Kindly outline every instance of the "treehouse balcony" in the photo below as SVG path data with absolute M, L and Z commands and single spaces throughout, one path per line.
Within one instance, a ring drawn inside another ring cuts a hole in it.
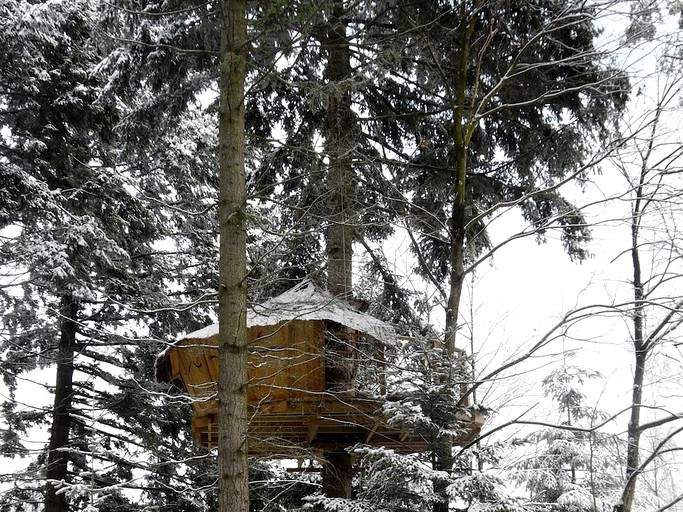
M 355 309 L 350 305 L 319 289 L 311 281 L 305 281 L 293 289 L 248 311 L 248 363 L 249 451 L 253 456 L 290 457 L 308 449 L 335 451 L 359 443 L 382 446 L 404 453 L 425 451 L 432 441 L 429 436 L 392 419 L 387 413 L 386 405 L 399 403 L 404 389 L 392 389 L 396 383 L 387 367 L 386 348 L 399 344 L 393 327 Z M 213 325 L 187 335 L 158 356 L 158 380 L 177 383 L 193 400 L 192 430 L 197 443 L 209 449 L 218 446 L 218 404 L 216 399 L 218 375 L 218 325 Z M 464 444 L 478 433 L 483 423 L 483 415 L 463 407 L 459 422 L 464 425 L 463 434 L 453 439 L 455 444 Z

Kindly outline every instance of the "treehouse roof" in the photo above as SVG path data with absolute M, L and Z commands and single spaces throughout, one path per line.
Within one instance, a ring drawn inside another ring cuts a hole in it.
M 311 281 L 307 279 L 285 292 L 259 305 L 250 306 L 247 312 L 247 327 L 275 325 L 284 322 L 303 320 L 332 321 L 369 335 L 384 343 L 391 344 L 396 341 L 396 333 L 393 327 L 389 324 L 357 310 L 347 302 L 319 288 Z M 199 330 L 186 334 L 182 339 L 205 339 L 210 338 L 218 334 L 218 324 L 213 324 Z

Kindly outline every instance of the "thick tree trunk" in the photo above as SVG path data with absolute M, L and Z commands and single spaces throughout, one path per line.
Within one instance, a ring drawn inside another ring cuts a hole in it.
M 330 29 L 324 46 L 327 53 L 327 73 L 329 95 L 327 144 L 329 163 L 328 182 L 329 204 L 329 226 L 327 236 L 328 274 L 328 292 L 349 300 L 352 296 L 352 265 L 354 229 L 351 223 L 354 197 L 354 183 L 352 167 L 353 119 L 351 109 L 351 96 L 347 83 L 351 74 L 349 44 L 343 19 L 344 6 L 342 1 L 335 1 L 330 18 Z
M 222 29 L 220 65 L 219 162 L 219 206 L 220 256 L 219 291 L 219 362 L 220 374 L 218 386 L 219 416 L 219 512 L 249 512 L 247 428 L 248 424 L 247 393 L 246 269 L 246 203 L 244 162 L 245 148 L 244 121 L 244 88 L 246 68 L 246 0 L 221 0 Z
M 61 299 L 60 312 L 61 316 L 60 339 L 57 358 L 57 370 L 51 431 L 49 444 L 46 477 L 45 512 L 64 512 L 68 510 L 68 503 L 64 494 L 57 492 L 61 482 L 67 482 L 69 455 L 64 449 L 68 447 L 71 424 L 71 416 L 73 392 L 73 377 L 74 369 L 73 362 L 76 342 L 78 306 L 77 302 L 70 296 L 66 296 Z
M 329 224 L 327 236 L 328 276 L 328 292 L 347 300 L 352 299 L 353 273 L 352 267 L 354 228 L 352 224 L 355 186 L 352 165 L 353 137 L 353 118 L 351 110 L 351 96 L 347 83 L 351 73 L 349 43 L 343 18 L 345 13 L 344 2 L 339 0 L 333 3 L 329 22 L 330 26 L 324 41 L 324 48 L 327 54 L 327 64 L 326 73 L 328 81 L 329 99 L 327 115 L 327 152 L 329 160 L 329 169 L 327 179 L 329 199 Z M 325 454 L 326 461 L 322 477 L 323 494 L 330 497 L 352 498 L 352 456 L 345 452 L 329 452 Z M 354 356 L 348 351 L 348 340 L 328 336 L 326 343 L 326 372 L 336 372 L 347 365 L 346 360 Z M 351 378 L 349 382 L 335 383 L 341 391 L 347 391 L 353 386 Z M 337 379 L 325 379 L 331 382 Z
M 344 498 L 351 499 L 352 493 L 353 461 L 351 455 L 346 452 L 326 452 L 322 476 L 322 491 L 324 495 L 328 497 Z

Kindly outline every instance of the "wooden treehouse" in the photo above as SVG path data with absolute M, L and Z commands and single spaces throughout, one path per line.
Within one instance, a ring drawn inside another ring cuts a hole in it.
M 337 452 L 357 443 L 388 447 L 402 454 L 427 450 L 430 440 L 403 427 L 392 424 L 382 412 L 382 404 L 395 398 L 388 388 L 384 346 L 396 344 L 396 333 L 391 326 L 357 310 L 349 304 L 318 288 L 311 281 L 305 281 L 286 292 L 248 311 L 249 375 L 248 403 L 250 415 L 248 448 L 251 455 L 286 458 L 301 455 L 302 450 L 311 449 L 328 453 Z M 187 335 L 160 355 L 158 363 L 158 380 L 176 382 L 194 399 L 192 427 L 195 440 L 208 449 L 218 446 L 218 405 L 216 399 L 218 375 L 218 325 L 212 325 Z M 466 433 L 454 439 L 455 444 L 464 444 L 477 434 L 483 422 L 483 415 L 463 411 L 462 421 L 469 426 Z

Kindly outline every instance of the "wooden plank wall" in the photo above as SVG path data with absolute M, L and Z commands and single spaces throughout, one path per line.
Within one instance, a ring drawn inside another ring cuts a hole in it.
M 293 321 L 268 327 L 254 326 L 249 329 L 250 345 L 249 370 L 250 383 L 248 397 L 249 402 L 254 404 L 263 401 L 302 400 L 309 399 L 325 390 L 323 350 L 323 323 L 316 321 Z
M 323 345 L 323 323 L 316 321 L 290 321 L 271 326 L 257 326 L 249 328 L 249 386 L 248 399 L 251 404 L 292 400 L 310 399 L 325 390 L 324 362 L 322 357 Z M 207 339 L 186 339 L 169 351 L 173 379 L 182 379 L 188 394 L 195 398 L 194 407 L 198 416 L 214 412 L 216 404 L 212 398 L 217 391 L 218 371 L 218 336 Z

